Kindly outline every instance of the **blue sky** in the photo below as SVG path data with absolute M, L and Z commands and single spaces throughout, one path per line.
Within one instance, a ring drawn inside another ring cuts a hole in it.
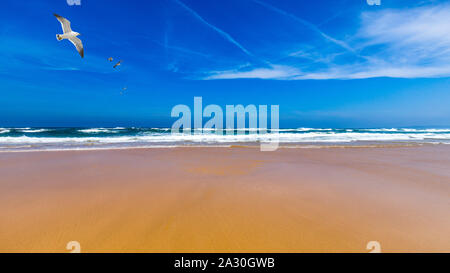
M 133 126 L 168 127 L 175 121 L 170 115 L 172 107 L 178 104 L 193 105 L 193 96 L 203 96 L 203 104 L 251 104 L 280 105 L 280 127 L 367 127 L 450 126 L 450 4 L 446 1 L 381 0 L 381 6 L 369 6 L 365 0 L 294 0 L 290 1 L 258 0 L 167 0 L 149 1 L 81 0 L 81 6 L 69 6 L 65 0 L 51 0 L 22 1 L 4 0 L 0 12 L 0 126 Z M 85 49 L 85 58 L 81 59 L 69 41 L 57 42 L 55 35 L 61 32 L 61 26 L 52 13 L 67 17 L 72 23 L 72 28 L 80 33 Z M 114 70 L 107 57 L 123 60 L 122 66 Z M 126 87 L 125 95 L 119 94 Z

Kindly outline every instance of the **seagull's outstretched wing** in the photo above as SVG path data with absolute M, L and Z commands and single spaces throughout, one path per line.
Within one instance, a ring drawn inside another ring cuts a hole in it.
M 115 68 L 120 65 L 121 65 L 122 60 L 118 60 L 120 61 L 114 65 L 113 68 Z
M 56 14 L 54 14 L 54 15 L 61 24 L 64 34 L 72 32 L 70 24 L 71 24 L 70 21 L 63 17 Z
M 82 42 L 79 38 L 75 37 L 73 37 L 68 40 L 73 43 L 75 46 L 77 50 L 83 59 L 84 55 L 84 50 Z

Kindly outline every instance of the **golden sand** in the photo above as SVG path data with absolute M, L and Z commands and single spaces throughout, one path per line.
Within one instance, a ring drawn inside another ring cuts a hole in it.
M 68 252 L 65 248 L 69 241 L 80 241 L 82 252 L 367 252 L 366 245 L 369 241 L 379 241 L 383 252 L 423 252 L 450 251 L 450 147 L 445 145 L 423 147 L 291 149 L 280 149 L 275 152 L 261 152 L 256 148 L 192 148 L 54 152 L 0 153 L 0 252 Z

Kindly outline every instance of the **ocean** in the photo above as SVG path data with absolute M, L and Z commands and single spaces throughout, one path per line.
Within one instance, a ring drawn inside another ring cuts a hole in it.
M 259 133 L 257 129 L 227 130 L 192 130 L 188 133 L 173 134 L 170 128 L 130 128 L 119 127 L 115 128 L 0 128 L 0 151 L 23 151 L 103 149 L 128 148 L 154 148 L 188 146 L 213 146 L 254 145 L 271 140 L 278 141 L 281 147 L 302 147 L 314 145 L 320 146 L 329 145 L 352 145 L 415 144 L 450 144 L 450 129 L 441 129 L 431 128 L 425 129 L 403 128 L 361 129 L 351 128 L 342 129 L 324 128 L 309 128 L 281 129 L 266 133 Z

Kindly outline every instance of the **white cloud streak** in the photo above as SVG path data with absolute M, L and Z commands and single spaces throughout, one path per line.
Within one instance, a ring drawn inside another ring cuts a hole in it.
M 231 35 L 219 28 L 212 24 L 208 22 L 195 11 L 194 10 L 190 8 L 182 2 L 178 0 L 173 0 L 201 22 L 218 33 L 224 38 L 237 47 L 248 56 L 253 56 L 253 54 L 247 50 L 247 49 L 234 39 Z
M 214 71 L 204 79 L 225 79 L 248 78 L 287 80 L 302 80 L 313 79 L 317 80 L 334 79 L 362 79 L 378 77 L 407 78 L 423 78 L 450 77 L 450 37 L 449 33 L 450 27 L 450 3 L 433 6 L 425 6 L 409 9 L 384 10 L 362 14 L 360 27 L 356 34 L 359 46 L 368 57 L 351 62 L 345 61 L 330 63 L 327 67 L 318 69 L 314 66 L 302 65 L 301 69 L 294 65 L 273 65 L 269 68 L 260 68 L 256 67 L 251 70 L 239 70 Z
M 254 2 L 263 6 L 270 10 L 271 10 L 280 14 L 288 17 L 304 25 L 324 38 L 328 41 L 329 41 L 349 51 L 354 53 L 356 51 L 348 45 L 348 44 L 343 41 L 334 38 L 328 35 L 319 29 L 318 27 L 311 23 L 299 17 L 280 9 L 266 3 L 257 0 L 253 0 Z
M 226 79 L 241 79 L 246 78 L 269 79 L 289 79 L 298 75 L 299 75 L 300 71 L 293 67 L 277 65 L 273 65 L 272 67 L 268 68 L 258 68 L 246 71 L 241 71 L 237 69 L 235 70 L 219 71 L 211 73 L 210 75 L 204 78 L 209 80 Z

